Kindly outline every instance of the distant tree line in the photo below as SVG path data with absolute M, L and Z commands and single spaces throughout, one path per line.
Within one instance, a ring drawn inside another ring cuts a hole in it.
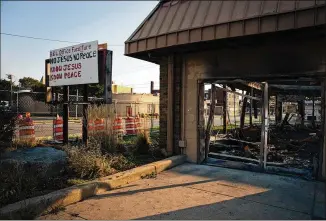
M 13 91 L 17 91 L 18 89 L 26 89 L 30 90 L 34 92 L 45 92 L 46 90 L 46 86 L 42 83 L 36 79 L 29 77 L 25 77 L 20 79 L 19 78 L 20 88 L 17 86 L 19 85 L 12 84 L 12 89 Z M 99 84 L 91 84 L 93 85 L 88 85 L 88 92 L 89 96 L 100 97 L 104 96 L 103 95 L 104 90 L 104 86 Z M 77 89 L 80 96 L 82 95 L 83 91 L 83 85 L 74 85 L 69 87 L 69 94 L 74 95 L 77 93 Z M 10 80 L 2 79 L 0 81 L 0 90 L 11 90 L 11 84 Z M 56 87 L 56 92 L 59 93 L 63 93 L 63 88 L 61 87 Z

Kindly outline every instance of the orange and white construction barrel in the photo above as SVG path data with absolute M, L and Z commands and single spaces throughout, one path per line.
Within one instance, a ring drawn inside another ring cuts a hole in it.
M 35 141 L 35 130 L 33 121 L 30 117 L 26 117 L 26 118 L 19 121 L 19 137 L 20 141 L 31 142 Z
M 119 135 L 123 135 L 124 130 L 123 129 L 123 122 L 121 117 L 116 117 L 113 124 L 113 130 L 114 134 Z
M 57 116 L 57 118 L 53 120 L 53 136 L 55 141 L 63 141 L 63 119 L 61 117 Z
M 126 135 L 134 135 L 136 134 L 135 119 L 132 117 L 127 117 L 125 120 L 125 125 Z
M 104 120 L 102 117 L 101 119 L 97 119 L 94 121 L 95 129 L 96 132 L 103 132 L 105 131 L 105 127 Z
M 95 129 L 94 122 L 93 120 L 89 120 L 88 123 L 88 132 L 90 133 L 94 132 Z
M 136 133 L 140 133 L 142 129 L 142 127 L 141 120 L 139 116 L 138 115 L 135 119 L 135 125 Z

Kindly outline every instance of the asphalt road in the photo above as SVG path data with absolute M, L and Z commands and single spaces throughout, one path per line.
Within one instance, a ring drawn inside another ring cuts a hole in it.
M 35 125 L 35 133 L 36 137 L 43 137 L 52 136 L 53 132 L 53 127 L 52 122 L 53 118 L 45 117 L 42 117 L 38 118 L 33 118 Z M 82 132 L 82 123 L 78 122 L 74 122 L 70 121 L 69 124 L 69 134 L 81 134 Z M 219 126 L 223 124 L 223 121 L 221 115 L 215 115 L 214 120 L 214 126 Z M 158 127 L 159 125 L 159 119 L 154 119 L 153 126 L 154 127 Z M 236 124 L 239 125 L 240 123 L 240 116 L 236 116 Z M 230 115 L 230 123 L 234 125 L 234 117 Z M 257 119 L 253 118 L 253 123 L 260 123 L 260 118 Z M 147 128 L 150 128 L 151 123 L 149 118 L 147 121 Z M 245 122 L 249 124 L 249 114 L 246 118 Z M 292 124 L 294 124 L 296 120 L 294 116 L 291 121 Z M 209 116 L 206 116 L 206 122 Z M 272 121 L 274 116 L 271 116 Z
M 38 124 L 36 123 L 34 126 L 35 132 L 35 136 L 38 137 L 43 137 L 52 136 L 53 134 L 53 127 L 52 123 Z M 69 129 L 69 134 L 75 134 L 82 133 L 82 124 L 80 123 L 69 123 L 68 127 Z
M 48 120 L 46 121 L 42 120 L 34 120 L 35 137 L 45 137 L 52 136 L 53 134 L 53 126 L 52 121 Z M 68 127 L 69 131 L 69 135 L 76 134 L 81 134 L 82 132 L 82 123 L 70 122 L 69 121 Z M 153 127 L 158 127 L 159 125 L 159 120 L 157 119 L 155 119 L 153 123 Z M 147 128 L 150 128 L 150 121 L 148 121 L 147 124 Z

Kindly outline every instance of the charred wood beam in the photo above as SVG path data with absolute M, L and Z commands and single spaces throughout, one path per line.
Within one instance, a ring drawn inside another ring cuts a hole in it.
M 246 97 L 244 97 L 242 107 L 240 121 L 240 130 L 242 130 L 244 126 L 245 120 L 245 115 L 246 111 L 247 103 L 248 98 Z M 248 92 L 246 92 L 246 95 L 248 95 Z
M 260 156 L 260 166 L 266 169 L 267 155 L 268 150 L 267 147 L 268 136 L 269 120 L 269 102 L 268 87 L 268 83 L 265 83 L 264 86 L 263 102 L 262 115 L 262 120 L 261 137 Z
M 255 119 L 259 118 L 258 117 L 258 104 L 257 100 L 253 100 L 254 115 Z
M 217 86 L 217 88 L 221 89 L 221 90 L 235 94 L 249 98 L 251 98 L 251 99 L 260 101 L 262 99 L 258 97 L 254 97 L 249 95 L 244 95 L 238 92 L 231 90 L 230 90 L 226 88 L 224 88 Z
M 285 125 L 290 124 L 288 122 L 290 114 L 290 113 L 287 112 L 283 120 L 281 125 L 280 126 L 281 129 L 283 129 Z
M 313 96 L 312 99 L 312 122 L 311 122 L 314 129 L 316 127 L 315 120 L 315 96 Z
M 281 123 L 282 119 L 282 103 L 279 98 L 279 96 L 276 96 L 276 105 L 275 116 L 276 124 Z
M 223 133 L 226 134 L 227 132 L 227 92 L 225 91 L 223 91 Z M 223 85 L 223 88 L 226 89 L 226 85 Z
M 205 133 L 205 160 L 207 160 L 209 151 L 209 146 L 211 130 L 212 123 L 214 119 L 215 102 L 216 100 L 215 96 L 216 92 L 216 88 L 214 84 L 212 84 L 211 87 L 211 102 L 209 116 Z
M 305 114 L 305 104 L 304 100 L 302 100 L 298 102 L 299 113 L 301 117 L 301 124 L 302 128 L 304 126 Z
M 250 114 L 249 112 L 250 118 L 250 126 L 252 126 L 252 113 L 253 103 L 253 99 L 251 99 L 250 102 Z M 252 87 L 251 90 L 250 95 L 253 96 L 254 96 L 253 89 Z

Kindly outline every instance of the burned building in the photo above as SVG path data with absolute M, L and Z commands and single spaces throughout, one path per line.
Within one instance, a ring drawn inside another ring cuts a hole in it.
M 305 168 L 319 178 L 326 178 L 325 94 L 326 80 L 326 16 L 325 1 L 186 1 L 160 1 L 148 16 L 125 42 L 125 55 L 152 62 L 160 65 L 160 140 L 162 148 L 166 148 L 169 154 L 186 154 L 189 162 L 218 164 L 222 166 L 234 166 L 236 162 L 247 168 L 256 168 L 263 171 L 293 171 L 300 174 Z M 205 125 L 204 112 L 204 84 L 213 85 L 231 93 L 237 89 L 247 91 L 243 96 L 246 101 L 251 101 L 254 110 L 249 117 L 260 115 L 262 120 L 254 126 L 250 119 L 249 128 L 245 127 L 244 113 L 247 106 L 243 104 L 239 128 L 234 128 L 230 131 L 226 126 L 226 115 L 224 111 L 224 125 L 219 143 L 207 145 L 209 138 Z M 310 128 L 304 122 L 297 126 L 289 124 L 289 113 L 283 117 L 281 95 L 300 95 L 303 99 L 294 101 L 300 106 L 299 113 L 304 120 L 304 103 L 306 98 L 312 99 L 316 98 L 321 101 L 321 120 L 319 124 L 312 123 Z M 275 96 L 275 121 L 270 120 L 269 101 L 271 96 Z M 214 157 L 224 160 L 223 163 L 214 161 Z M 229 146 L 236 146 L 231 151 Z M 304 168 L 299 166 L 307 164 Z

